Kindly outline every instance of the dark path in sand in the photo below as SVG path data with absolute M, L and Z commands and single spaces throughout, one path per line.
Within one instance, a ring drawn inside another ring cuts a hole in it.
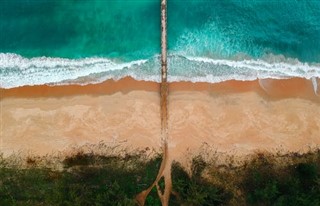
M 163 206 L 168 206 L 172 187 L 171 172 L 171 161 L 169 157 L 168 150 L 168 98 L 167 65 L 167 0 L 161 0 L 161 78 L 160 97 L 161 117 L 161 140 L 163 152 L 163 159 L 160 166 L 158 174 L 153 184 L 146 190 L 137 195 L 137 200 L 140 205 L 144 205 L 147 197 L 151 190 L 156 186 L 159 197 Z M 163 192 L 158 183 L 163 176 L 165 185 Z

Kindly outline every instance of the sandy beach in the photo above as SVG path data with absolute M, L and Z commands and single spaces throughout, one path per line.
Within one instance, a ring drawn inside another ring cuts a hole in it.
M 310 80 L 296 78 L 287 80 L 237 81 L 229 81 L 215 84 L 183 82 L 169 83 L 169 150 L 171 158 L 183 161 L 187 155 L 192 155 L 203 146 L 219 152 L 238 155 L 243 155 L 258 151 L 303 151 L 320 146 L 320 96 L 316 95 Z M 6 156 L 17 152 L 43 155 L 63 151 L 86 144 L 96 144 L 102 141 L 111 146 L 118 146 L 125 149 L 143 149 L 147 148 L 159 151 L 161 147 L 160 136 L 160 107 L 159 84 L 152 82 L 137 81 L 130 78 L 125 78 L 118 81 L 109 80 L 100 84 L 83 86 L 72 85 L 66 86 L 28 86 L 10 89 L 1 89 L 1 152 Z

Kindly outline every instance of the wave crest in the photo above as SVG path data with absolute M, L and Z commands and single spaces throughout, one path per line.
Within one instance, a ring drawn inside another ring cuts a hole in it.
M 106 58 L 94 58 L 72 59 L 44 57 L 29 58 L 25 58 L 17 54 L 6 54 L 2 53 L 0 56 L 0 68 L 1 82 L 0 86 L 3 88 L 12 88 L 26 85 L 61 84 L 80 84 L 82 85 L 101 82 L 110 79 L 117 80 L 129 76 L 137 80 L 160 82 L 160 63 L 159 56 L 155 56 L 149 59 L 145 59 L 128 62 L 119 62 Z M 320 64 L 310 63 L 302 63 L 295 59 L 287 59 L 282 56 L 269 55 L 261 59 L 217 59 L 202 57 L 183 56 L 172 54 L 168 56 L 168 66 L 169 72 L 168 81 L 172 82 L 177 81 L 205 82 L 214 83 L 229 80 L 250 80 L 271 78 L 276 79 L 281 79 L 297 77 L 310 79 L 320 77 Z
M 65 81 L 87 76 L 105 71 L 114 71 L 132 67 L 134 65 L 138 65 L 142 64 L 147 60 L 139 60 L 126 63 L 127 62 L 116 62 L 106 58 L 91 58 L 75 59 L 57 58 L 45 57 L 25 58 L 16 54 L 6 53 L 8 54 L 0 53 L 0 63 L 1 87 L 4 88 L 9 88 L 27 85 L 57 84 Z

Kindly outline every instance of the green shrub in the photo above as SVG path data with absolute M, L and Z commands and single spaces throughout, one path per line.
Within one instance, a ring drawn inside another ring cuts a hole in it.
M 0 205 L 129 205 L 136 205 L 134 198 L 136 194 L 147 188 L 153 181 L 157 173 L 161 160 L 159 156 L 147 160 L 136 155 L 126 155 L 125 157 L 103 156 L 90 154 L 78 153 L 74 156 L 67 157 L 63 162 L 65 170 L 60 171 L 36 166 L 35 164 L 26 168 L 20 167 L 11 167 L 3 163 L 0 166 Z M 154 195 L 153 198 L 158 197 Z
M 285 164 L 280 166 L 275 162 L 272 161 L 275 159 L 265 156 L 259 156 L 251 161 L 245 169 L 245 175 L 241 184 L 245 194 L 248 204 L 253 205 L 320 205 L 320 193 L 319 174 L 320 172 L 317 160 L 313 160 L 308 162 L 299 162 L 291 164 Z
M 63 170 L 56 170 L 39 166 L 35 159 L 28 158 L 25 165 L 9 164 L 11 160 L 3 158 L 0 154 L 0 205 L 67 205 L 137 205 L 134 199 L 137 194 L 146 189 L 152 184 L 157 175 L 162 159 L 159 154 L 149 160 L 139 153 L 121 156 L 78 153 L 63 160 Z M 254 205 L 295 205 L 299 206 L 320 205 L 320 150 L 303 154 L 270 155 L 260 154 L 238 166 L 217 165 L 213 162 L 207 162 L 199 155 L 191 161 L 190 174 L 178 163 L 174 162 L 172 166 L 172 174 L 173 194 L 170 198 L 170 205 L 190 205 L 194 206 L 201 205 L 235 205 L 239 204 Z M 156 189 L 154 187 L 146 201 L 146 205 L 156 206 L 161 204 Z M 165 181 L 161 180 L 159 186 L 163 189 Z
M 209 183 L 203 176 L 203 172 L 207 164 L 200 156 L 198 156 L 192 160 L 191 172 L 191 176 L 185 171 L 179 163 L 174 163 L 172 167 L 172 174 L 173 190 L 177 193 L 175 197 L 171 199 L 171 204 L 176 205 L 195 205 L 193 206 L 202 205 L 204 206 L 209 205 L 224 205 L 228 203 L 232 196 L 232 195 L 219 186 Z

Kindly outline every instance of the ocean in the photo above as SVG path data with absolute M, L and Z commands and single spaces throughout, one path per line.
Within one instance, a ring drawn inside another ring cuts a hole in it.
M 0 5 L 0 88 L 12 88 L 27 85 L 45 85 L 90 84 L 99 83 L 109 79 L 117 80 L 129 76 L 137 80 L 142 80 L 160 82 L 160 0 L 1 0 Z M 216 83 L 228 80 L 250 80 L 270 78 L 283 79 L 298 77 L 310 79 L 314 84 L 315 91 L 317 87 L 315 79 L 320 77 L 320 0 L 203 0 L 168 0 L 168 78 L 169 82 L 183 81 Z

